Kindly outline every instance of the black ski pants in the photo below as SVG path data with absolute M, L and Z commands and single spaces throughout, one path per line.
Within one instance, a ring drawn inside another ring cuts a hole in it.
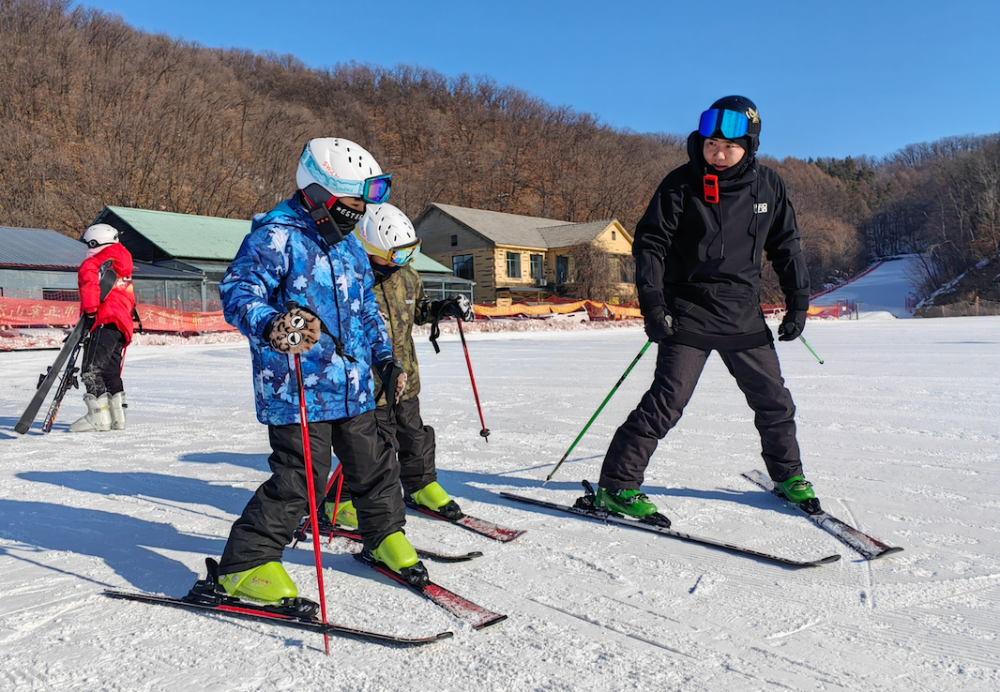
M 92 331 L 84 348 L 83 360 L 81 368 L 81 378 L 88 394 L 99 397 L 106 392 L 112 396 L 124 390 L 121 374 L 125 343 L 125 337 L 113 324 L 102 324 Z
M 436 446 L 434 429 L 424 424 L 420 413 L 419 398 L 415 398 L 395 404 L 391 413 L 388 406 L 380 406 L 374 410 L 380 435 L 392 445 L 398 460 L 400 482 L 406 495 L 412 495 L 437 480 L 435 461 Z M 342 502 L 352 499 L 351 492 L 343 492 Z M 335 487 L 326 500 L 333 503 Z
M 379 436 L 374 411 L 351 418 L 308 423 L 316 500 L 320 511 L 334 452 L 342 466 L 346 485 L 353 497 L 365 548 L 375 549 L 385 537 L 402 529 L 405 522 L 405 510 L 399 490 L 399 475 L 391 444 Z M 272 452 L 268 460 L 273 476 L 259 487 L 234 525 L 220 561 L 220 575 L 240 572 L 273 561 L 280 561 L 284 547 L 291 541 L 293 533 L 302 518 L 309 513 L 301 428 L 299 424 L 268 427 Z
M 400 469 L 400 480 L 405 494 L 410 495 L 417 492 L 437 479 L 435 460 L 436 443 L 434 429 L 424 424 L 420 415 L 419 398 L 414 398 L 407 401 L 402 401 L 395 405 L 391 413 L 388 407 L 378 407 L 375 412 L 381 434 L 391 442 L 396 451 Z
M 614 490 L 638 489 L 644 480 L 644 472 L 660 440 L 676 425 L 692 395 L 711 351 L 681 344 L 667 343 L 659 346 L 653 383 L 636 408 L 616 432 L 604 460 L 599 483 L 603 487 Z M 794 419 L 795 408 L 790 393 L 784 384 L 773 343 L 758 347 L 736 351 L 719 351 L 719 355 L 738 385 L 755 414 L 755 425 L 761 436 L 763 458 L 770 477 L 777 482 L 802 474 L 802 469 Z

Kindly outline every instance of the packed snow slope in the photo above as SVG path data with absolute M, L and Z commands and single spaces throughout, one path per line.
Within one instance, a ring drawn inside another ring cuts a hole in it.
M 918 261 L 914 255 L 905 255 L 888 259 L 872 271 L 850 281 L 830 292 L 813 300 L 816 305 L 833 305 L 840 301 L 861 302 L 860 310 L 862 314 L 878 311 L 888 312 L 898 318 L 909 318 L 913 315 L 905 309 L 905 300 L 914 292 L 909 278 L 913 272 L 912 263 Z
M 278 627 L 105 598 L 105 587 L 183 595 L 203 571 L 203 558 L 220 554 L 232 522 L 268 471 L 266 429 L 254 420 L 248 350 L 241 344 L 131 348 L 124 372 L 131 407 L 128 431 L 70 435 L 66 426 L 84 411 L 74 391 L 52 433 L 18 436 L 11 430 L 52 352 L 0 353 L 0 688 L 14 690 L 552 690 L 717 690 L 983 691 L 1000 686 L 1000 317 L 929 320 L 865 320 L 809 324 L 805 335 L 827 363 L 821 366 L 798 341 L 776 345 L 795 401 L 806 470 L 829 511 L 905 552 L 867 563 L 798 513 L 741 479 L 740 472 L 762 465 L 752 414 L 717 356 L 712 357 L 684 418 L 655 453 L 643 487 L 679 529 L 791 557 L 844 556 L 832 566 L 793 570 L 654 535 L 515 504 L 497 497 L 502 490 L 571 504 L 583 478 L 595 480 L 609 439 L 650 381 L 655 349 L 649 350 L 548 486 L 540 485 L 645 342 L 641 329 L 469 336 L 469 348 L 490 439 L 483 441 L 460 343 L 445 336 L 439 356 L 421 339 L 423 414 L 437 430 L 440 479 L 469 513 L 528 532 L 513 543 L 500 544 L 432 519 L 410 515 L 406 531 L 414 543 L 447 551 L 483 550 L 485 557 L 463 564 L 427 563 L 434 580 L 510 618 L 481 632 L 355 562 L 341 541 L 323 549 L 330 620 L 412 636 L 452 629 L 456 637 L 421 649 L 405 649 L 334 638 L 332 656 L 324 657 L 321 636 Z M 285 550 L 285 563 L 305 596 L 317 598 L 312 550 Z

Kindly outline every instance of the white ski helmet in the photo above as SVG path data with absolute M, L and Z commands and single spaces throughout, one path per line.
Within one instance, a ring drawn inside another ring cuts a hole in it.
M 382 203 L 388 200 L 392 175 L 384 175 L 381 168 L 372 155 L 359 145 L 349 140 L 337 138 L 316 138 L 306 143 L 297 168 L 296 181 L 299 189 L 306 190 L 310 185 L 317 184 L 334 197 L 356 197 L 370 203 Z
M 421 243 L 409 218 L 393 204 L 368 204 L 365 214 L 357 227 L 356 231 L 367 253 L 383 258 L 393 265 L 402 266 L 410 263 L 415 255 Z
M 119 242 L 119 233 L 117 229 L 107 224 L 102 223 L 89 226 L 81 237 L 81 242 L 85 243 L 90 249 L 112 244 Z

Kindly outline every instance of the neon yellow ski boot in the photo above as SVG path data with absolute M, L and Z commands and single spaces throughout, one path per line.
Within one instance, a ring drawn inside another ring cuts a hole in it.
M 358 521 L 357 514 L 352 501 L 342 501 L 339 506 L 336 517 L 334 517 L 335 504 L 327 501 L 324 505 L 324 512 L 331 525 L 355 529 L 358 527 Z
M 435 481 L 410 496 L 415 504 L 433 511 L 450 520 L 458 519 L 464 516 L 461 510 L 439 483 Z
M 421 587 L 429 583 L 429 577 L 426 569 L 420 561 L 416 552 L 402 531 L 388 535 L 371 554 L 374 559 L 396 573 L 412 586 Z
M 219 583 L 229 596 L 249 599 L 263 603 L 276 604 L 286 598 L 293 599 L 298 596 L 297 587 L 289 576 L 280 562 L 275 561 L 237 573 L 219 576 Z

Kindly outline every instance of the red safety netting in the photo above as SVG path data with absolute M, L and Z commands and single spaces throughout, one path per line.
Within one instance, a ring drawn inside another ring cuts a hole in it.
M 14 327 L 58 327 L 75 325 L 80 316 L 79 303 L 73 302 L 34 300 L 10 298 L 0 298 L 0 325 Z M 236 329 L 225 322 L 222 312 L 186 312 L 150 305 L 139 304 L 136 308 L 145 331 L 180 333 L 232 331 Z

